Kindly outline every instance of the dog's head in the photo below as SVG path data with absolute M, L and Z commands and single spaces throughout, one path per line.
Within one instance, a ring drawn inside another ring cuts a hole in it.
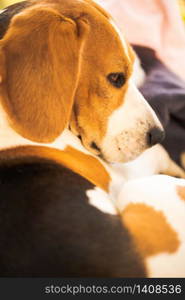
M 0 42 L 0 92 L 2 105 L 8 115 L 11 126 L 20 134 L 28 139 L 43 143 L 49 143 L 53 141 L 61 134 L 65 127 L 69 126 L 74 133 L 80 137 L 84 146 L 89 150 L 110 162 L 127 161 L 135 158 L 146 149 L 161 140 L 163 133 L 160 123 L 154 113 L 132 82 L 131 78 L 134 55 L 129 45 L 121 36 L 113 24 L 110 17 L 98 6 L 94 2 L 87 0 L 60 0 L 56 1 L 46 0 L 30 1 L 31 5 L 13 18 L 6 33 Z

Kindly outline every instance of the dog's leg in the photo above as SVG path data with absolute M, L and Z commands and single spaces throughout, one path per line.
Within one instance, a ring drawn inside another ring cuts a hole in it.
M 115 171 L 119 174 L 126 180 L 128 180 L 150 176 L 156 174 L 163 174 L 176 177 L 185 178 L 185 171 L 172 160 L 167 152 L 164 148 L 164 147 L 159 144 L 147 150 L 135 160 L 129 163 L 124 164 L 120 163 L 115 164 L 112 166 Z M 185 160 L 185 153 L 184 155 L 184 162 Z
M 164 174 L 171 176 L 182 178 L 185 178 L 185 171 L 172 160 L 167 152 L 164 148 L 164 147 L 160 145 L 156 145 L 157 149 L 156 156 L 160 156 L 159 161 L 159 173 Z M 160 161 L 160 160 L 162 160 L 161 164 Z

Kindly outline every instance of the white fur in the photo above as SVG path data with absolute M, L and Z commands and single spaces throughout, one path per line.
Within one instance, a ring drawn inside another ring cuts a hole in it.
M 161 126 L 157 117 L 152 109 L 142 95 L 135 86 L 131 80 L 130 79 L 127 91 L 124 97 L 122 106 L 113 112 L 110 118 L 110 120 L 108 126 L 108 130 L 110 134 L 110 135 L 114 135 L 114 136 L 119 134 L 123 131 L 123 127 L 124 128 L 128 129 L 132 127 L 134 122 L 134 127 L 138 120 L 141 121 L 146 122 L 145 120 L 147 117 L 147 122 L 159 127 Z M 141 126 L 143 125 L 142 123 Z
M 131 76 L 133 83 L 135 83 L 136 86 L 139 87 L 143 84 L 146 76 L 145 77 L 145 73 L 141 65 L 140 59 L 138 57 L 136 53 L 135 54 L 135 58 L 133 68 L 133 72 Z
M 158 144 L 143 152 L 141 155 L 134 160 L 128 163 L 116 163 L 112 164 L 112 168 L 118 173 L 125 178 L 126 181 L 133 179 L 145 177 L 150 176 L 155 174 L 164 173 L 168 170 L 170 166 L 171 160 L 168 154 L 164 148 L 159 144 Z
M 117 212 L 113 204 L 110 200 L 109 194 L 105 192 L 101 189 L 97 187 L 93 188 L 95 189 L 89 190 L 86 193 L 89 199 L 89 203 L 93 206 L 97 208 L 101 211 L 105 213 L 107 213 L 113 215 L 117 215 Z

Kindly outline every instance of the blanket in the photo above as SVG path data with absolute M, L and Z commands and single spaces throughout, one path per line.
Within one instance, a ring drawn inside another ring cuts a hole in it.
M 154 50 L 149 48 L 135 45 L 132 45 L 135 51 L 141 60 L 141 64 L 146 74 L 144 82 L 140 87 L 141 92 L 157 114 L 165 129 L 166 135 L 163 145 L 167 150 L 171 157 L 181 166 L 181 155 L 185 150 L 185 82 L 182 80 L 174 73 L 170 70 L 158 59 Z

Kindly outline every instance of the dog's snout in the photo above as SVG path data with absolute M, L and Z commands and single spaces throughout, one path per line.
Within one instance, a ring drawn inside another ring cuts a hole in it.
M 147 134 L 147 143 L 149 147 L 150 145 L 150 147 L 155 145 L 159 143 L 163 140 L 165 136 L 165 132 L 161 128 L 155 127 L 151 129 L 150 130 Z

